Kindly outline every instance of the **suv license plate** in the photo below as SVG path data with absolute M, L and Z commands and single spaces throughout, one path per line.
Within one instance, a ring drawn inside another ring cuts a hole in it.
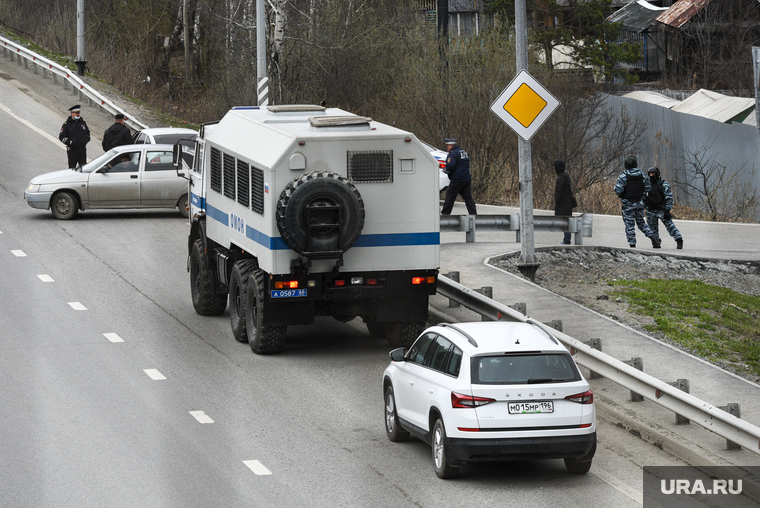
M 271 290 L 271 298 L 277 298 L 298 297 L 307 297 L 307 289 L 295 289 L 293 290 Z
M 542 401 L 538 402 L 530 402 L 508 403 L 508 410 L 510 414 L 542 413 L 553 413 L 553 401 Z

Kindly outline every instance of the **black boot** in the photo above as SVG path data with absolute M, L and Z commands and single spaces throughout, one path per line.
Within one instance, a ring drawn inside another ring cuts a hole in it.
M 654 236 L 649 238 L 651 239 L 653 248 L 657 249 L 661 248 L 661 240 L 660 240 Z
M 677 240 L 676 238 L 677 245 L 677 249 L 683 249 L 683 240 L 682 238 L 678 238 Z

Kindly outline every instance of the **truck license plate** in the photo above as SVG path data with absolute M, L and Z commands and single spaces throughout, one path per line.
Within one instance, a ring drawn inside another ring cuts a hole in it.
M 553 401 L 540 401 L 538 402 L 530 402 L 508 403 L 508 409 L 510 414 L 542 413 L 553 413 Z
M 294 289 L 292 290 L 271 290 L 271 298 L 277 298 L 300 297 L 307 297 L 307 289 Z

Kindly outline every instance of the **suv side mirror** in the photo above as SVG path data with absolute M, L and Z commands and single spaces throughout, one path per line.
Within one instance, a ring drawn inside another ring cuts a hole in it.
M 404 354 L 405 356 L 405 348 L 401 347 L 403 348 L 398 348 L 391 351 L 389 354 L 392 361 L 397 362 L 405 361 Z

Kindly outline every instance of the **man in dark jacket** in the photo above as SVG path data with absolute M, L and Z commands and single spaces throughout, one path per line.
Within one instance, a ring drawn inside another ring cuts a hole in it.
M 637 159 L 632 156 L 625 159 L 625 169 L 618 179 L 613 191 L 621 200 L 623 220 L 627 239 L 630 247 L 634 248 L 636 244 L 635 224 L 651 240 L 653 248 L 660 248 L 661 242 L 649 228 L 644 219 L 645 208 L 643 198 L 651 190 L 651 181 L 645 177 L 638 167 Z
M 81 167 L 86 164 L 86 145 L 90 140 L 90 132 L 86 122 L 80 117 L 80 104 L 69 108 L 70 116 L 64 123 L 59 134 L 59 140 L 65 144 L 67 148 L 68 164 L 70 168 Z
M 555 216 L 572 216 L 573 204 L 574 200 L 571 187 L 571 181 L 569 176 L 565 169 L 565 164 L 563 160 L 558 160 L 553 163 L 555 171 L 558 175 L 555 187 L 554 197 L 555 205 Z M 564 238 L 560 245 L 571 245 L 571 232 L 564 232 Z
M 662 221 L 669 235 L 675 239 L 677 244 L 677 249 L 683 249 L 683 240 L 682 236 L 677 228 L 674 224 L 670 212 L 674 204 L 673 195 L 669 183 L 660 177 L 660 170 L 656 167 L 650 167 L 648 173 L 651 185 L 651 189 L 645 199 L 647 224 L 659 240 L 659 234 L 658 221 Z
M 124 123 L 126 119 L 124 115 L 120 113 L 115 115 L 115 123 L 106 130 L 103 137 L 102 146 L 103 150 L 107 151 L 117 146 L 132 144 L 132 134 L 129 128 Z
M 457 195 L 461 195 L 466 205 L 467 209 L 469 215 L 476 215 L 476 205 L 471 193 L 471 179 L 469 158 L 468 153 L 457 146 L 457 140 L 453 138 L 444 138 L 449 152 L 446 162 L 446 167 L 443 171 L 448 175 L 450 182 L 445 197 L 441 215 L 450 215 Z

